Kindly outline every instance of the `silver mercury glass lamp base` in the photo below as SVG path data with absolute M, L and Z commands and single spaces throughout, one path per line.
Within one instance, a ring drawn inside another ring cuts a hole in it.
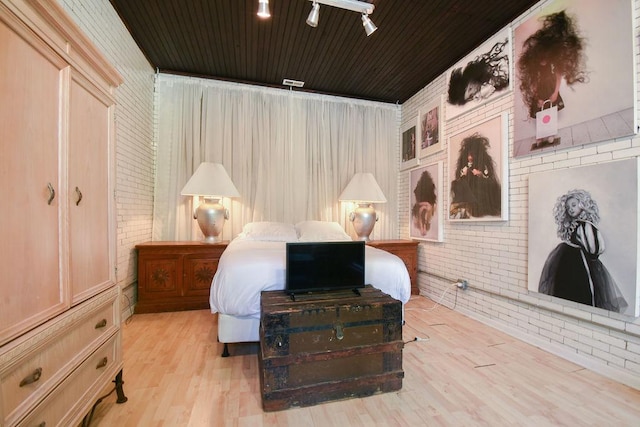
M 228 219 L 228 211 L 224 206 L 219 203 L 220 198 L 205 198 L 203 202 L 199 205 L 194 214 L 194 219 L 196 219 L 200 228 L 204 235 L 203 243 L 215 243 L 221 241 L 220 235 L 222 231 L 226 219 Z
M 369 237 L 378 219 L 374 208 L 368 203 L 358 203 L 358 207 L 350 214 L 350 218 L 357 236 L 357 240 L 364 241 L 370 241 Z

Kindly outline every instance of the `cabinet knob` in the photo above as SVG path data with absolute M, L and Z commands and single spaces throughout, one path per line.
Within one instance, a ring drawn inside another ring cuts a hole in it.
M 99 329 L 103 328 L 107 325 L 107 321 L 106 319 L 102 319 L 102 320 L 97 323 L 96 322 L 95 329 Z
M 109 358 L 105 357 L 97 364 L 96 369 L 98 369 L 102 368 L 106 366 L 108 362 L 108 359 Z
M 19 385 L 21 387 L 37 382 L 41 377 L 42 373 L 42 368 L 39 367 L 21 381 Z

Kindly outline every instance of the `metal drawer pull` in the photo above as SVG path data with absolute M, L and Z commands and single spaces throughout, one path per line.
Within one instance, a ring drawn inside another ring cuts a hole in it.
M 37 369 L 33 371 L 33 373 L 29 375 L 22 380 L 19 385 L 20 387 L 37 382 L 41 377 L 42 373 L 42 368 L 37 368 Z
M 96 367 L 96 369 L 98 369 L 102 368 L 106 366 L 108 362 L 108 358 L 106 357 L 104 357 L 98 364 Z
M 342 340 L 344 337 L 343 327 L 342 323 L 337 323 L 335 326 L 336 333 L 336 337 L 338 340 Z
M 102 319 L 102 320 L 98 322 L 95 326 L 95 330 L 96 329 L 104 328 L 107 324 L 107 320 L 106 319 Z
M 49 204 L 50 206 L 55 197 L 55 191 L 51 183 L 48 183 L 47 185 L 49 192 L 48 206 Z
M 76 207 L 77 206 L 80 204 L 80 203 L 83 197 L 82 193 L 76 185 L 75 191 L 77 195 Z

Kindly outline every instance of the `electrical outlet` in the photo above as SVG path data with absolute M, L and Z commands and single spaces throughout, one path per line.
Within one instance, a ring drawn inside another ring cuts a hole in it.
M 457 287 L 460 289 L 464 290 L 468 289 L 468 282 L 465 280 L 459 280 L 457 283 Z

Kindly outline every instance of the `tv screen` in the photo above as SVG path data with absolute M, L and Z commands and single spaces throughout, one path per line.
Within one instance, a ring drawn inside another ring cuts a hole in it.
M 286 243 L 286 293 L 299 293 L 340 289 L 355 289 L 364 287 L 365 263 L 365 247 L 363 241 L 350 241 L 346 242 L 304 242 Z

